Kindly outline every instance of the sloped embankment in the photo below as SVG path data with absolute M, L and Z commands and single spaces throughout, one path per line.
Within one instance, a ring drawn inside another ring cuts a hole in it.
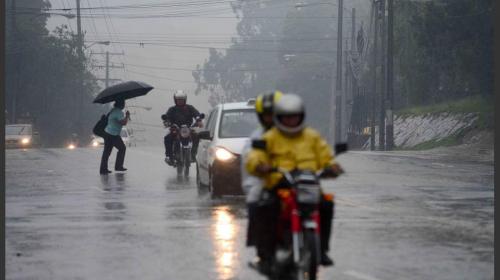
M 423 148 L 435 146 L 447 146 L 456 144 L 460 144 L 460 140 L 467 132 L 472 130 L 476 127 L 476 123 L 479 117 L 477 113 L 428 113 L 423 115 L 415 115 L 397 116 L 394 123 L 395 133 L 395 145 L 400 148 Z
M 480 113 L 461 113 L 441 112 L 439 113 L 412 114 L 396 115 L 394 121 L 394 140 L 397 149 L 409 149 L 418 150 L 429 149 L 438 147 L 477 143 L 481 142 L 481 146 L 489 146 L 489 142 L 493 150 L 493 132 L 480 127 Z M 370 145 L 370 139 L 364 144 L 364 149 L 369 149 Z M 374 134 L 378 136 L 378 127 L 376 127 Z M 376 147 L 378 147 L 378 137 L 375 138 Z

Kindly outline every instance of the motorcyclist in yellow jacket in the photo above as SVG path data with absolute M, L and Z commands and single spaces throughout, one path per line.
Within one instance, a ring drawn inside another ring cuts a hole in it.
M 267 131 L 262 137 L 266 144 L 264 149 L 258 149 L 254 148 L 248 153 L 245 167 L 250 174 L 263 178 L 265 182 L 264 187 L 272 194 L 274 189 L 280 182 L 282 175 L 278 173 L 269 173 L 273 167 L 279 167 L 291 171 L 295 169 L 317 171 L 327 169 L 339 176 L 343 171 L 340 165 L 336 162 L 331 148 L 318 132 L 311 128 L 305 126 L 304 120 L 305 116 L 305 109 L 301 98 L 294 94 L 285 94 L 274 106 L 274 127 Z M 325 265 L 333 265 L 333 261 L 327 254 L 329 247 L 329 239 L 331 231 L 334 207 L 334 202 L 323 199 L 320 205 L 321 253 L 320 264 Z M 272 231 L 276 226 L 269 224 L 269 238 L 275 235 Z M 268 240 L 268 245 L 273 252 L 275 244 L 275 240 Z M 275 211 L 272 215 L 279 215 L 279 206 Z
M 242 187 L 246 194 L 246 199 L 248 214 L 247 247 L 256 246 L 257 259 L 250 264 L 260 270 L 260 261 L 264 256 L 266 250 L 265 246 L 259 246 L 258 238 L 260 237 L 261 233 L 267 231 L 258 222 L 266 219 L 269 211 L 266 206 L 260 203 L 260 195 L 261 197 L 264 182 L 261 178 L 248 174 L 244 165 L 247 153 L 251 150 L 252 145 L 252 140 L 260 139 L 265 132 L 274 126 L 273 117 L 273 110 L 274 104 L 282 97 L 283 93 L 277 90 L 258 95 L 255 101 L 255 110 L 261 126 L 254 130 L 245 144 L 241 154 L 242 158 L 241 167 Z

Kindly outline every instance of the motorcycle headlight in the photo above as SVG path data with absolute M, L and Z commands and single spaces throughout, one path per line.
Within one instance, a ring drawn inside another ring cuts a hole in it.
M 93 147 L 95 147 L 99 146 L 99 143 L 97 141 L 93 141 L 92 144 Z
M 77 147 L 73 144 L 69 144 L 67 148 L 71 150 L 75 149 Z
M 218 147 L 215 151 L 215 157 L 219 160 L 223 161 L 227 161 L 232 160 L 236 158 L 236 156 L 227 150 L 223 148 Z
M 25 145 L 30 143 L 30 139 L 28 138 L 23 138 L 21 141 L 22 144 Z

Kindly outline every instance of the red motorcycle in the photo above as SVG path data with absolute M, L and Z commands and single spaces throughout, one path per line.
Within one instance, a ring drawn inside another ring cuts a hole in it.
M 325 200 L 333 200 L 333 194 L 325 194 L 321 192 L 320 183 L 320 178 L 334 178 L 339 175 L 332 173 L 329 169 L 318 172 L 314 172 L 306 170 L 295 170 L 291 172 L 281 168 L 275 168 L 271 171 L 283 174 L 285 184 L 276 191 L 281 203 L 281 212 L 279 220 L 279 241 L 271 267 L 271 274 L 266 276 L 271 280 L 313 280 L 317 279 L 317 274 L 321 252 L 320 227 L 320 215 L 319 208 L 322 195 Z M 338 144 L 335 148 L 337 154 L 347 151 L 347 144 Z

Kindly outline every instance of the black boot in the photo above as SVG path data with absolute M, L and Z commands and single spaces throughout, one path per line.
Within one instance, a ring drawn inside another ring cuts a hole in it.
M 333 258 L 332 260 L 329 256 L 328 256 L 326 252 L 322 252 L 321 255 L 321 257 L 320 264 L 324 266 L 333 266 L 334 264 Z
M 327 253 L 329 250 L 329 246 L 330 236 L 333 229 L 334 205 L 333 201 L 328 201 L 322 200 L 320 208 L 320 216 L 321 218 L 320 223 L 321 251 L 321 255 L 320 264 L 324 266 L 330 266 L 334 265 L 333 259 L 328 256 Z

